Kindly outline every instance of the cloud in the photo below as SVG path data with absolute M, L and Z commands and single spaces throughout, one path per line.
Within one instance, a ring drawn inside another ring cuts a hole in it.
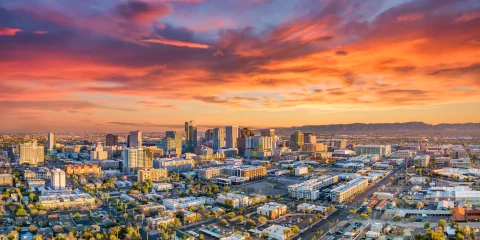
M 399 23 L 406 22 L 417 21 L 423 19 L 425 15 L 424 13 L 412 13 L 405 15 L 396 17 L 396 22 Z
M 140 23 L 148 23 L 170 13 L 170 8 L 166 5 L 162 3 L 154 3 L 152 2 L 148 3 L 142 1 L 130 0 L 125 3 L 120 4 L 116 6 L 115 13 L 120 16 L 128 20 Z
M 153 39 L 146 39 L 142 40 L 142 42 L 151 43 L 155 43 L 169 45 L 170 45 L 178 47 L 199 48 L 204 49 L 211 47 L 205 44 L 204 44 L 189 42 L 185 42 L 177 40 L 168 39 L 164 38 L 157 38 Z
M 480 18 L 480 11 L 474 11 L 472 12 L 464 13 L 459 17 L 456 19 L 454 20 L 457 22 L 465 22 L 470 21 L 475 19 Z
M 0 36 L 15 36 L 17 33 L 22 32 L 22 29 L 17 28 L 13 28 L 3 27 L 0 26 Z
M 34 33 L 38 35 L 43 35 L 48 33 L 48 31 L 38 30 L 34 31 Z
M 341 51 L 336 51 L 335 54 L 339 56 L 344 56 L 348 55 L 348 52 L 347 51 L 339 50 Z

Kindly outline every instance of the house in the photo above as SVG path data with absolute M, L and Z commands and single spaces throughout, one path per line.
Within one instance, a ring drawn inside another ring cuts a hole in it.
M 280 240 L 286 240 L 288 236 L 284 233 L 288 230 L 290 230 L 290 228 L 277 225 L 273 225 L 263 230 L 263 233 L 267 233 L 270 240 L 271 239 Z

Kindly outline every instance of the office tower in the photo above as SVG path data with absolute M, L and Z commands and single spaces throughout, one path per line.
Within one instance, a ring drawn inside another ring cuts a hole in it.
M 302 132 L 298 131 L 291 135 L 290 142 L 290 148 L 294 151 L 298 151 L 302 150 L 302 148 L 304 144 L 304 135 Z
M 254 133 L 248 128 L 244 128 L 240 130 L 240 138 L 245 138 L 250 136 L 254 136 Z
M 212 129 L 208 129 L 207 131 L 206 129 L 205 136 L 205 142 L 208 142 L 213 140 L 213 131 Z
M 51 186 L 56 190 L 61 190 L 65 189 L 66 183 L 66 173 L 62 170 L 56 168 L 51 170 Z
M 33 142 L 23 143 L 24 144 L 19 144 L 19 162 L 20 164 L 27 163 L 33 165 L 44 162 L 44 147 L 42 146 L 37 146 L 37 142 L 35 139 Z
M 304 133 L 304 143 L 308 143 L 315 144 L 316 142 L 316 136 L 312 133 Z
M 49 146 L 47 146 L 49 151 L 52 152 L 54 148 L 56 143 L 54 134 L 55 133 L 51 132 L 48 135 L 48 141 L 47 145 Z
M 274 137 L 275 135 L 275 129 L 261 129 L 261 136 L 266 137 Z
M 226 126 L 226 147 L 229 148 L 236 148 L 237 146 L 238 130 L 238 126 Z
M 197 127 L 194 120 L 189 122 L 185 122 L 185 137 L 186 141 L 187 151 L 192 152 L 197 144 Z
M 179 155 L 183 154 L 182 153 L 182 133 L 179 131 L 166 131 L 165 140 L 164 138 L 163 148 L 166 155 L 174 154 Z
M 153 159 L 152 152 L 147 148 L 142 148 L 138 147 L 136 148 L 128 148 L 124 150 L 124 154 L 123 165 L 124 174 L 135 174 L 139 168 L 140 169 L 151 168 L 153 165 Z
M 97 142 L 96 146 L 94 151 L 90 151 L 90 160 L 103 160 L 108 159 L 108 152 L 106 151 L 104 151 L 103 147 L 100 142 Z
M 114 134 L 107 134 L 106 137 L 106 146 L 114 146 L 118 145 L 118 135 Z
M 213 131 L 213 150 L 217 151 L 225 146 L 225 141 L 224 143 L 225 135 L 225 128 L 221 127 L 217 128 L 216 127 Z
M 129 135 L 128 141 L 129 143 L 128 147 L 142 147 L 143 143 L 142 136 L 142 132 L 140 131 L 131 131 Z
M 345 140 L 334 140 L 333 143 L 333 147 L 338 150 L 341 149 L 345 149 L 347 144 L 347 141 Z

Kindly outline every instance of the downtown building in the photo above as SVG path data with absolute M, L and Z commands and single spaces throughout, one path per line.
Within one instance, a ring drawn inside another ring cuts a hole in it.
M 216 151 L 225 147 L 225 128 L 221 127 L 220 127 L 213 129 L 213 150 Z
M 240 166 L 226 167 L 222 169 L 222 173 L 228 175 L 236 177 L 248 178 L 250 182 L 251 181 L 262 179 L 266 177 L 267 175 L 267 168 L 263 166 L 257 166 L 244 165 Z
M 187 152 L 193 152 L 195 147 L 197 146 L 198 136 L 197 137 L 198 132 L 197 131 L 197 127 L 195 123 L 195 121 L 188 121 L 190 122 L 185 122 L 185 143 L 187 150 Z
M 270 158 L 272 155 L 274 143 L 274 138 L 272 137 L 254 136 L 249 137 L 245 138 L 245 149 L 244 156 L 248 158 L 258 158 L 262 159 L 266 158 Z
M 377 154 L 381 156 L 390 156 L 391 154 L 391 146 L 389 145 L 356 145 L 358 146 L 354 146 L 354 150 L 357 155 L 373 154 Z
M 131 174 L 136 174 L 139 169 L 143 169 L 147 168 L 148 169 L 153 167 L 153 155 L 151 151 L 147 148 L 139 147 L 135 148 L 127 148 L 124 150 L 123 157 L 123 170 L 124 174 L 133 175 Z
M 179 131 L 166 131 L 166 133 L 163 144 L 163 151 L 166 156 L 172 156 L 172 155 L 176 156 L 180 156 L 182 153 L 182 133 Z
M 225 133 L 226 135 L 225 140 L 226 148 L 237 148 L 237 140 L 239 133 L 238 129 L 239 130 L 238 126 L 226 126 L 225 129 Z
M 107 134 L 106 137 L 106 146 L 117 146 L 118 144 L 118 135 L 114 134 Z
M 78 165 L 69 165 L 65 166 L 65 171 L 67 175 L 100 175 L 101 173 L 101 167 L 95 164 L 80 164 Z
M 36 165 L 44 162 L 44 147 L 42 146 L 38 146 L 36 140 L 27 143 L 19 144 L 19 163 L 22 164 L 27 163 L 31 165 Z
M 142 132 L 140 131 L 131 131 L 127 138 L 127 145 L 129 148 L 142 147 L 143 145 L 143 141 Z
M 213 167 L 211 168 L 200 169 L 196 170 L 199 177 L 197 178 L 207 180 L 212 178 L 217 177 L 222 175 L 222 168 L 217 167 Z

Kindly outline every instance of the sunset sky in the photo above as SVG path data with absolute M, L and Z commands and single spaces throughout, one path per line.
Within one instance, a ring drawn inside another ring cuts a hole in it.
M 194 120 L 201 126 L 243 125 L 257 127 L 278 127 L 291 125 L 423 121 L 429 123 L 480 122 L 480 1 L 476 0 L 229 0 L 147 0 L 140 1 L 102 0 L 67 1 L 60 0 L 0 1 L 0 132 L 48 132 L 125 131 L 129 130 L 158 131 L 180 127 L 186 120 Z

